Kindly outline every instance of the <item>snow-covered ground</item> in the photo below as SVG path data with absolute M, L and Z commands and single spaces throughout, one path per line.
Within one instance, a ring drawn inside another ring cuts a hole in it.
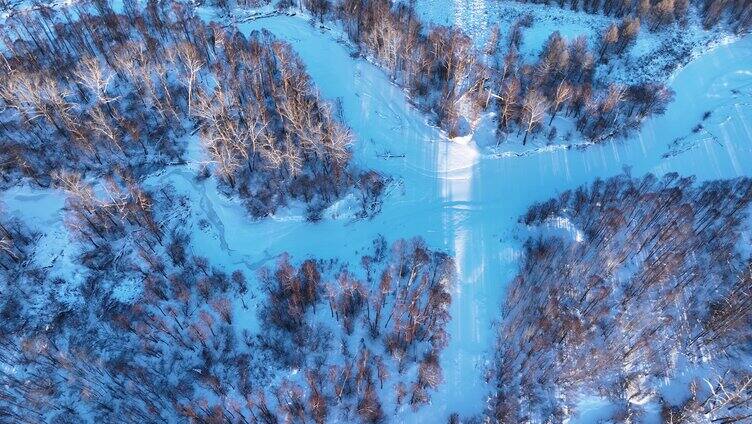
M 465 415 L 481 412 L 490 389 L 482 378 L 495 338 L 491 322 L 497 318 L 506 282 L 515 274 L 525 229 L 516 221 L 532 202 L 543 201 L 567 189 L 628 170 L 633 174 L 677 172 L 703 180 L 752 174 L 752 45 L 751 37 L 717 47 L 683 68 L 670 82 L 677 95 L 664 116 L 650 120 L 634 139 L 577 149 L 545 149 L 526 155 L 484 156 L 470 144 L 452 143 L 420 113 L 410 106 L 402 89 L 392 84 L 380 69 L 361 59 L 353 59 L 347 46 L 328 31 L 313 26 L 299 17 L 282 15 L 258 19 L 239 25 L 243 31 L 266 29 L 294 45 L 323 96 L 330 101 L 342 100 L 345 121 L 355 132 L 354 161 L 364 169 L 372 168 L 394 178 L 381 212 L 371 220 L 353 220 L 345 207 L 329 213 L 329 217 L 316 225 L 289 215 L 251 222 L 242 206 L 219 193 L 212 179 L 195 181 L 196 163 L 172 167 L 147 179 L 146 186 L 169 182 L 193 200 L 193 250 L 218 265 L 244 266 L 251 272 L 286 251 L 295 259 L 337 257 L 355 262 L 379 233 L 390 242 L 401 237 L 423 236 L 431 248 L 447 250 L 456 257 L 459 283 L 452 302 L 451 343 L 442 356 L 445 383 L 432 397 L 432 404 L 415 414 L 405 409 L 396 422 L 442 422 L 451 411 Z M 2 201 L 8 211 L 19 216 L 41 232 L 62 228 L 62 202 L 56 192 L 19 189 L 3 192 Z M 580 422 L 593 422 L 607 406 L 594 399 L 584 406 Z M 239 326 L 256 329 L 255 314 L 238 309 Z M 692 131 L 707 110 L 713 112 L 697 133 Z
M 457 26 L 472 37 L 478 47 L 482 47 L 486 42 L 494 25 L 498 25 L 502 38 L 506 36 L 515 21 L 527 16 L 531 18 L 531 26 L 523 29 L 522 57 L 529 61 L 537 58 L 545 42 L 553 31 L 559 31 L 564 38 L 570 41 L 579 36 L 585 36 L 592 49 L 597 49 L 605 29 L 613 23 L 619 24 L 618 18 L 572 10 L 567 6 L 562 8 L 553 3 L 547 4 L 525 3 L 514 0 L 416 0 L 416 10 L 424 22 L 439 25 Z M 632 83 L 647 81 L 664 81 L 681 66 L 697 55 L 703 54 L 709 47 L 730 42 L 734 37 L 725 32 L 722 25 L 710 31 L 703 30 L 696 12 L 692 9 L 688 13 L 687 25 L 673 24 L 662 27 L 656 32 L 649 31 L 647 22 L 642 25 L 635 44 L 623 57 L 612 59 L 609 64 L 598 66 L 598 77 L 608 77 L 608 82 Z
M 475 40 L 477 46 L 481 47 L 486 43 L 493 25 L 498 25 L 503 38 L 507 35 L 509 29 L 515 21 L 528 15 L 532 16 L 532 24 L 530 28 L 524 28 L 522 52 L 527 58 L 537 57 L 549 35 L 554 31 L 559 31 L 563 37 L 571 40 L 580 35 L 587 36 L 591 46 L 595 45 L 601 32 L 613 22 L 614 18 L 574 11 L 567 8 L 560 8 L 554 5 L 523 3 L 512 0 L 455 0 L 451 1 L 433 0 L 416 0 L 416 10 L 423 21 L 437 25 L 443 25 L 459 27 Z

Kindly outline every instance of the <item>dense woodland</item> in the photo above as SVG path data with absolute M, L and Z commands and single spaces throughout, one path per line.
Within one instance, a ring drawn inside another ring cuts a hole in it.
M 178 197 L 169 186 L 156 193 L 142 191 L 123 170 L 108 180 L 109 197 L 96 197 L 91 187 L 72 174 L 62 183 L 67 193 L 67 224 L 70 234 L 71 274 L 60 274 L 62 263 L 56 270 L 35 261 L 30 254 L 38 246 L 22 227 L 4 222 L 4 245 L 16 246 L 15 252 L 5 254 L 0 280 L 3 294 L 0 309 L 2 315 L 0 357 L 3 392 L 0 396 L 0 416 L 12 422 L 140 422 L 167 421 L 198 407 L 211 414 L 206 398 L 209 386 L 224 390 L 231 381 L 229 375 L 246 369 L 241 352 L 233 349 L 236 338 L 230 325 L 234 304 L 229 300 L 244 290 L 245 280 L 240 272 L 229 275 L 211 266 L 205 258 L 189 255 L 185 236 L 179 233 L 180 216 L 188 208 L 187 199 Z M 129 283 L 136 287 L 137 298 L 124 303 L 116 295 L 117 287 Z M 211 386 L 218 377 L 226 384 Z
M 0 257 L 0 266 L 3 270 L 8 271 L 14 268 L 19 264 L 29 259 L 30 255 L 30 247 L 37 236 L 27 228 L 16 218 L 12 218 L 8 216 L 0 209 L 0 251 L 2 254 Z
M 75 174 L 67 174 L 61 184 L 67 194 L 65 221 L 70 235 L 69 265 L 51 269 L 34 258 L 38 237 L 17 220 L 0 216 L 0 292 L 0 386 L 0 418 L 16 422 L 187 422 L 232 423 L 323 422 L 339 417 L 364 422 L 380 422 L 397 407 L 419 408 L 430 400 L 430 392 L 442 382 L 439 355 L 448 341 L 446 326 L 454 274 L 453 260 L 447 255 L 427 249 L 421 240 L 399 241 L 390 247 L 381 239 L 375 242 L 373 254 L 364 256 L 354 275 L 336 261 L 306 260 L 296 269 L 283 254 L 275 268 L 261 271 L 257 279 L 248 281 L 244 272 L 216 268 L 206 258 L 191 254 L 191 240 L 184 230 L 192 205 L 170 186 L 144 192 L 126 171 L 119 170 L 106 180 L 106 195 L 99 195 Z M 247 331 L 235 321 L 236 312 L 254 308 L 263 327 L 261 334 Z M 259 286 L 267 295 L 260 305 L 245 302 Z M 281 377 L 298 368 L 299 380 Z
M 294 52 L 267 36 L 252 35 L 249 41 L 240 34 L 187 17 L 186 8 L 151 2 L 145 12 L 126 7 L 125 15 L 115 18 L 105 0 L 100 0 L 96 12 L 78 4 L 71 9 L 42 8 L 40 13 L 18 15 L 10 21 L 5 43 L 12 47 L 18 38 L 26 41 L 9 50 L 20 64 L 18 89 L 4 90 L 3 99 L 12 113 L 9 132 L 22 125 L 36 132 L 12 143 L 13 150 L 38 149 L 39 139 L 52 133 L 86 140 L 63 144 L 71 156 L 80 152 L 90 160 L 90 168 L 112 160 L 105 150 L 124 156 L 134 166 L 178 160 L 185 146 L 185 134 L 198 125 L 218 174 L 230 190 L 248 195 L 252 214 L 270 213 L 264 203 L 284 203 L 272 189 L 282 187 L 293 197 L 317 205 L 326 203 L 356 178 L 347 172 L 349 132 L 332 118 L 331 111 L 318 97 Z M 577 131 L 590 140 L 599 141 L 634 131 L 646 117 L 661 111 L 672 98 L 670 90 L 657 82 L 625 86 L 594 80 L 595 66 L 623 53 L 633 44 L 640 29 L 640 19 L 628 17 L 606 29 L 598 46 L 589 46 L 585 37 L 567 41 L 554 31 L 536 63 L 524 63 L 517 55 L 526 23 L 524 19 L 507 28 L 495 28 L 487 46 L 480 52 L 460 29 L 439 26 L 428 27 L 421 23 L 411 5 L 383 0 L 347 0 L 337 4 L 326 0 L 303 3 L 315 17 L 339 20 L 354 43 L 386 69 L 390 76 L 406 88 L 418 106 L 431 113 L 450 136 L 464 135 L 475 126 L 482 112 L 496 112 L 498 142 L 519 136 L 523 144 L 542 131 L 549 140 L 556 136 L 555 116 L 571 116 Z M 26 74 L 43 75 L 59 68 L 70 73 L 60 81 L 44 82 L 39 96 L 18 95 L 24 87 L 39 88 Z M 39 158 L 19 154 L 7 166 L 37 175 Z M 266 98 L 272 106 L 251 108 L 252 100 Z M 142 119 L 151 106 L 160 110 L 159 116 Z M 148 100 L 141 102 L 123 93 L 137 93 Z M 72 16 L 84 15 L 87 25 Z M 57 33 L 60 26 L 67 28 L 64 35 Z M 60 37 L 72 38 L 61 44 Z
M 227 193 L 241 196 L 252 216 L 264 217 L 293 200 L 307 204 L 309 217 L 317 219 L 324 208 L 350 190 L 362 189 L 367 205 L 363 213 L 372 213 L 385 182 L 376 174 L 361 175 L 349 165 L 352 136 L 347 128 L 334 119 L 330 106 L 321 100 L 302 63 L 290 46 L 265 33 L 254 33 L 247 37 L 238 32 L 191 17 L 181 4 L 149 2 L 145 10 L 127 1 L 123 15 L 114 13 L 106 0 L 89 3 L 79 2 L 67 8 L 43 8 L 13 15 L 0 28 L 0 78 L 5 82 L 0 88 L 0 160 L 4 185 L 13 184 L 24 176 L 41 186 L 49 186 L 59 172 L 80 172 L 84 177 L 110 174 L 115 167 L 125 167 L 138 177 L 172 164 L 186 161 L 186 148 L 199 137 L 206 157 L 205 166 L 213 173 Z
M 326 0 L 304 3 L 312 14 L 322 19 L 330 17 L 341 22 L 352 41 L 387 70 L 393 79 L 404 85 L 418 105 L 434 114 L 440 126 L 452 136 L 463 135 L 472 129 L 482 112 L 496 112 L 499 143 L 514 135 L 522 136 L 522 145 L 532 136 L 547 129 L 545 136 L 552 140 L 556 134 L 556 126 L 551 125 L 557 114 L 571 116 L 577 131 L 590 140 L 600 141 L 634 131 L 647 116 L 663 113 L 665 107 L 673 98 L 673 93 L 659 82 L 624 86 L 594 80 L 595 67 L 626 51 L 634 42 L 640 29 L 640 19 L 627 17 L 604 32 L 600 46 L 589 46 L 585 36 L 567 42 L 558 32 L 551 33 L 536 63 L 523 63 L 518 54 L 526 21 L 522 19 L 509 28 L 495 28 L 483 52 L 475 48 L 471 39 L 458 28 L 438 26 L 428 27 L 421 22 L 410 4 L 385 0 L 348 0 L 333 4 Z
M 752 0 L 704 0 L 691 2 L 687 0 L 542 0 L 532 0 L 533 3 L 554 4 L 560 7 L 568 7 L 576 11 L 618 17 L 633 16 L 648 24 L 652 31 L 676 23 L 685 26 L 691 7 L 696 10 L 706 30 L 721 24 L 726 24 L 734 31 L 740 33 L 749 31 L 752 26 Z M 524 2 L 529 0 L 518 0 Z
M 266 299 L 259 311 L 259 318 L 265 330 L 259 338 L 259 344 L 271 350 L 274 362 L 285 368 L 298 369 L 299 381 L 283 379 L 272 391 L 285 393 L 274 398 L 272 412 L 281 421 L 284 416 L 297 418 L 298 422 L 329 422 L 339 416 L 367 423 L 383 422 L 393 412 L 404 407 L 416 410 L 430 402 L 431 394 L 443 381 L 439 357 L 449 341 L 445 326 L 450 318 L 448 312 L 455 272 L 452 258 L 443 253 L 429 250 L 421 240 L 397 241 L 390 248 L 383 239 L 376 239 L 372 254 L 361 257 L 363 279 L 359 279 L 346 269 L 340 267 L 332 278 L 326 279 L 327 270 L 338 264 L 308 260 L 295 267 L 283 256 L 274 269 L 265 269 L 260 273 Z
M 650 174 L 640 179 L 621 176 L 563 193 L 560 197 L 532 206 L 521 221 L 526 225 L 541 229 L 556 219 L 566 219 L 584 234 L 581 242 L 567 235 L 533 235 L 525 244 L 525 257 L 517 277 L 509 285 L 498 330 L 497 358 L 489 377 L 497 389 L 492 399 L 492 418 L 504 422 L 544 421 L 543 417 L 556 417 L 557 422 L 572 414 L 579 395 L 605 396 L 617 405 L 617 421 L 634 422 L 642 414 L 640 399 L 661 394 L 659 387 L 664 378 L 674 377 L 677 369 L 691 370 L 695 367 L 712 371 L 686 388 L 690 396 L 678 405 L 662 400 L 662 415 L 668 423 L 721 422 L 749 422 L 752 412 L 752 375 L 746 366 L 752 334 L 752 264 L 738 250 L 752 195 L 752 181 L 748 179 L 709 182 L 696 186 L 691 179 L 669 174 L 659 179 Z

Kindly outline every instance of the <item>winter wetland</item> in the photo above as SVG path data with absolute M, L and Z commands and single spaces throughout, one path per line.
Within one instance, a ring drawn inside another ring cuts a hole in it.
M 752 421 L 752 41 L 752 3 L 748 0 L 455 0 L 148 0 L 0 0 L 0 423 L 748 423 Z

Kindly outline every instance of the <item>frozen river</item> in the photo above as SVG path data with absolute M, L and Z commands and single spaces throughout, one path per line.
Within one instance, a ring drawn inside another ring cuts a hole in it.
M 244 32 L 265 28 L 294 46 L 325 99 L 342 101 L 344 120 L 355 132 L 354 156 L 357 166 L 376 170 L 395 179 L 380 213 L 371 220 L 350 220 L 346 202 L 330 211 L 334 216 L 314 225 L 293 214 L 251 223 L 241 205 L 218 194 L 211 180 L 197 184 L 193 178 L 195 164 L 174 168 L 149 178 L 147 185 L 171 182 L 194 199 L 197 212 L 211 224 L 206 230 L 195 229 L 193 249 L 218 264 L 247 266 L 250 271 L 286 250 L 297 261 L 308 257 L 349 259 L 354 263 L 379 233 L 389 240 L 422 236 L 431 248 L 444 249 L 456 257 L 459 278 L 452 305 L 451 343 L 443 355 L 445 384 L 433 397 L 432 405 L 405 417 L 406 421 L 438 422 L 451 412 L 466 414 L 481 412 L 489 389 L 482 375 L 494 343 L 492 321 L 497 318 L 506 282 L 515 274 L 525 230 L 516 221 L 531 203 L 547 199 L 565 190 L 629 170 L 633 174 L 677 172 L 696 176 L 700 180 L 752 175 L 752 37 L 715 48 L 680 71 L 670 83 L 677 96 L 664 115 L 649 121 L 638 135 L 629 140 L 613 142 L 580 150 L 542 150 L 523 156 L 500 157 L 484 154 L 472 146 L 449 142 L 441 132 L 409 104 L 403 91 L 391 83 L 385 74 L 365 60 L 352 58 L 348 49 L 331 32 L 312 27 L 307 21 L 296 17 L 274 16 L 239 25 Z M 40 202 L 60 207 L 59 195 L 49 191 L 31 197 L 27 189 L 17 188 L 5 193 L 3 200 L 9 210 L 20 215 L 38 214 Z M 707 110 L 712 112 L 700 132 L 692 132 Z M 247 314 L 245 326 L 255 328 L 253 314 Z M 51 206 L 49 213 L 60 218 L 63 212 Z M 403 157 L 383 158 L 386 152 Z

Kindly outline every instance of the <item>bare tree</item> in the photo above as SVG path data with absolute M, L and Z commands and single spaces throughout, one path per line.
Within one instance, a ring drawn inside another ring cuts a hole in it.
M 525 96 L 522 108 L 522 113 L 521 118 L 525 128 L 525 136 L 523 139 L 523 145 L 525 145 L 529 134 L 539 125 L 548 107 L 548 103 L 545 97 L 535 90 L 530 90 Z
M 177 54 L 183 70 L 183 83 L 187 89 L 188 115 L 192 116 L 192 100 L 193 88 L 204 64 L 198 51 L 192 43 L 188 42 L 182 42 L 177 45 Z
M 556 115 L 560 109 L 561 105 L 568 101 L 572 95 L 572 89 L 570 84 L 566 81 L 562 80 L 557 87 L 551 104 L 551 117 L 549 122 L 549 126 L 552 123 Z

